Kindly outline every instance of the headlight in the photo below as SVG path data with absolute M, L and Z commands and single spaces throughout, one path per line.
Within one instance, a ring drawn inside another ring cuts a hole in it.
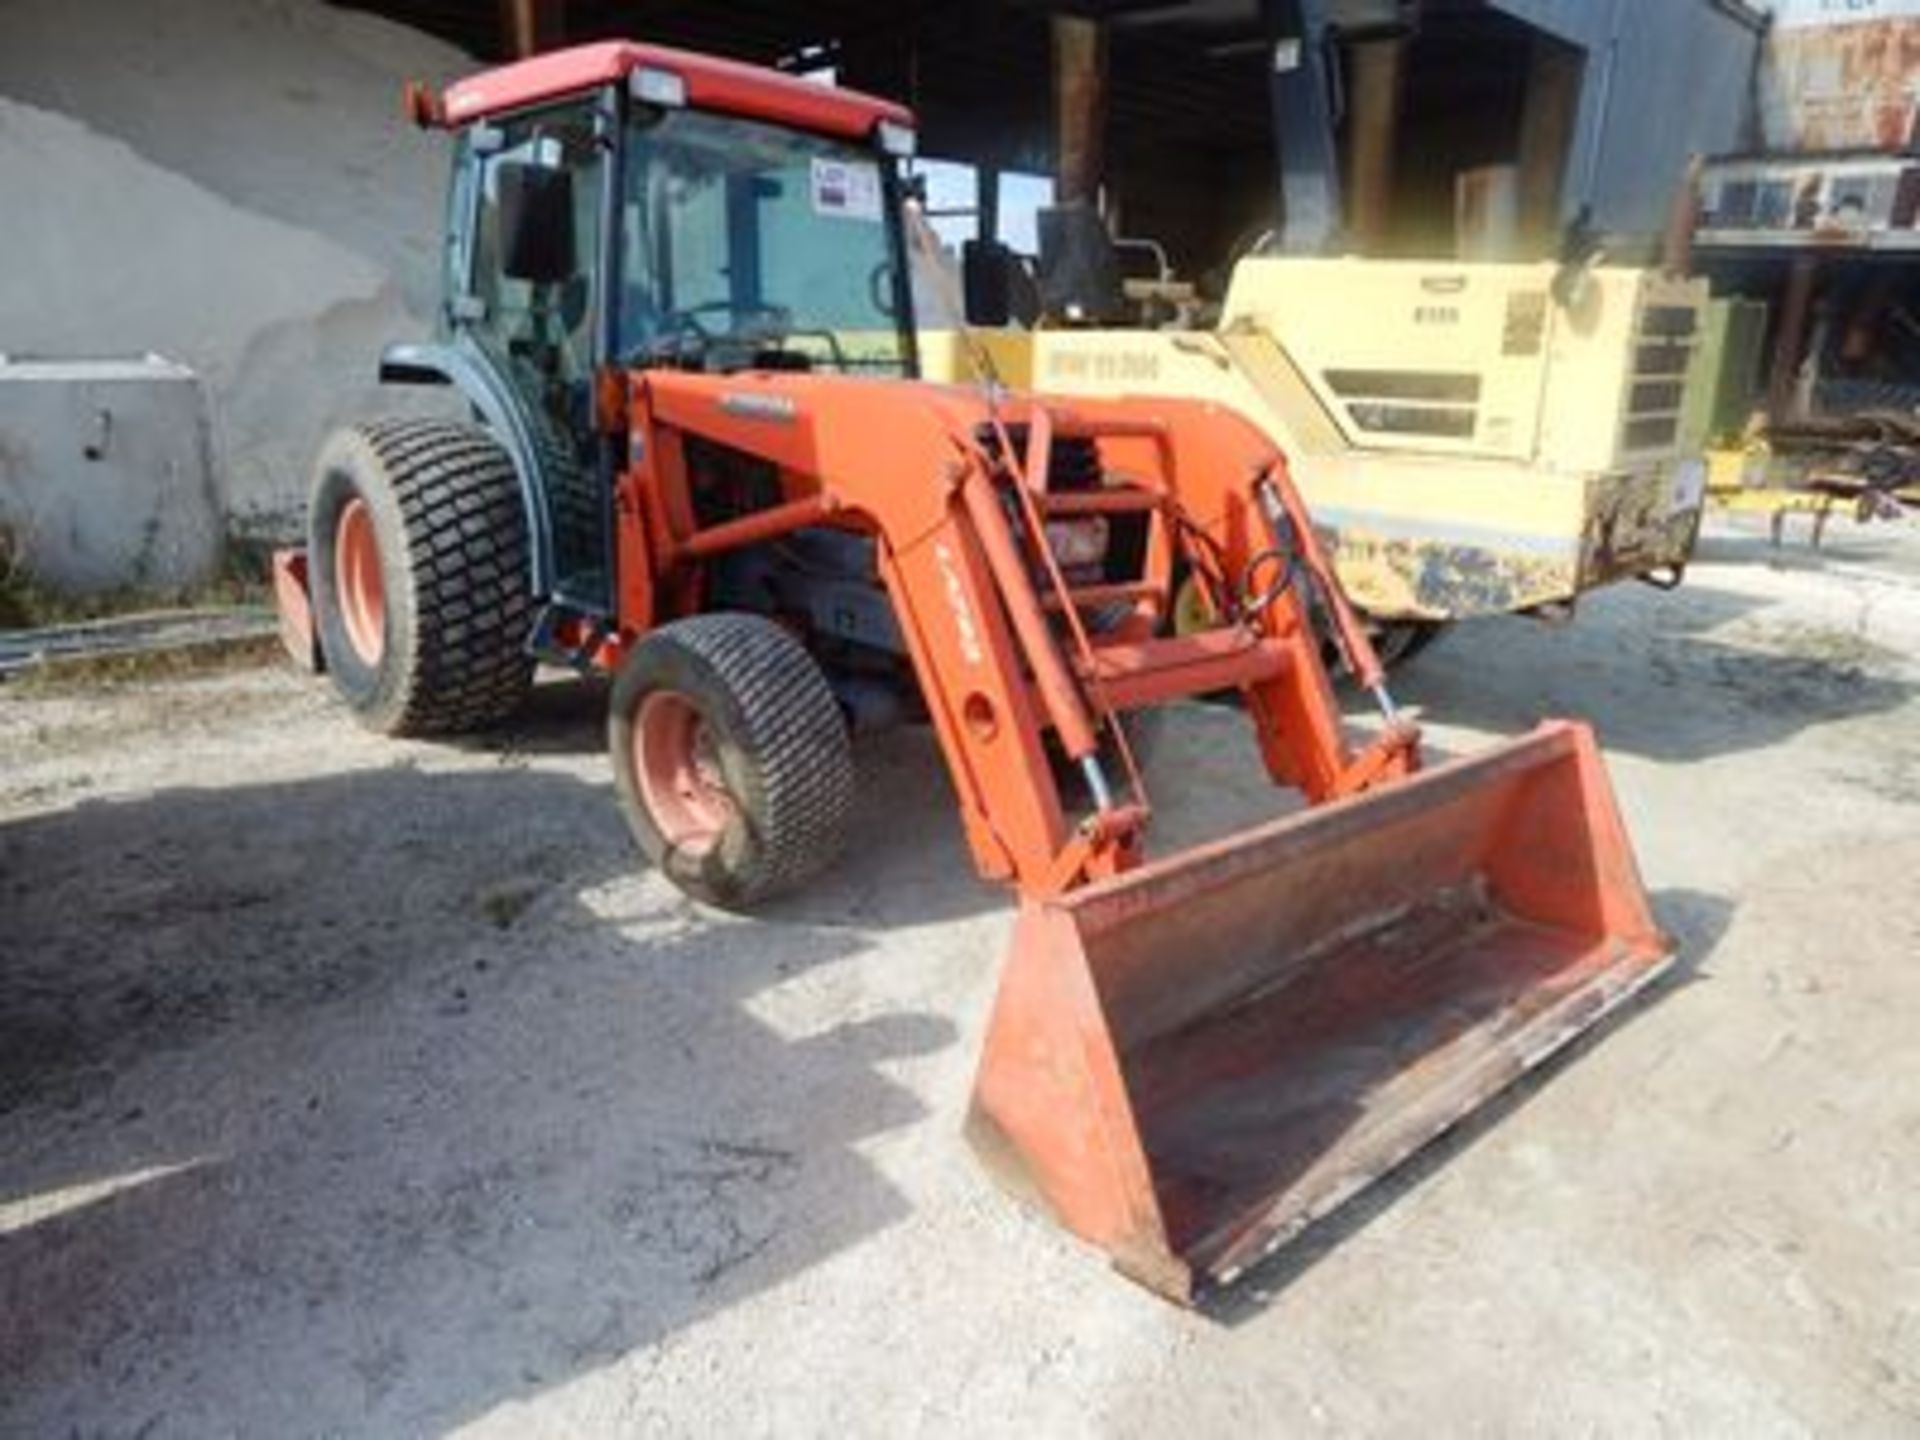
M 667 108 L 682 108 L 687 104 L 688 96 L 685 78 L 677 72 L 655 67 L 641 66 L 630 73 L 629 84 L 630 92 L 634 98 L 646 103 Z
M 916 149 L 916 134 L 912 127 L 895 121 L 882 119 L 876 123 L 876 136 L 879 146 L 886 154 L 900 158 L 912 157 Z

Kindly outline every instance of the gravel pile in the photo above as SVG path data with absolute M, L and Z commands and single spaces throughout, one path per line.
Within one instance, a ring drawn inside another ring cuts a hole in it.
M 169 0 L 165 6 L 114 0 L 0 0 L 0 248 L 11 272 L 0 290 L 0 353 L 65 358 L 160 352 L 189 364 L 206 379 L 224 499 L 238 529 L 272 533 L 290 530 L 303 504 L 306 469 L 321 434 L 340 417 L 394 407 L 397 396 L 375 394 L 374 361 L 387 340 L 419 336 L 431 324 L 446 164 L 444 139 L 414 130 L 399 118 L 399 87 L 409 78 L 443 81 L 475 64 L 458 50 L 389 22 L 307 0 Z

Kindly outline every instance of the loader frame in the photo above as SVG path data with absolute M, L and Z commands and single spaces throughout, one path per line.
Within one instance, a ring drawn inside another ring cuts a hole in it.
M 1280 458 L 1250 425 L 1203 406 L 1171 402 L 1144 415 L 1136 405 L 1009 400 L 992 412 L 967 393 L 917 392 L 903 405 L 824 378 L 667 375 L 628 378 L 626 424 L 640 459 L 617 480 L 618 626 L 597 643 L 594 662 L 611 668 L 649 628 L 701 608 L 701 564 L 730 551 L 824 524 L 879 537 L 880 580 L 892 600 L 927 708 L 953 774 L 974 859 L 983 876 L 1014 881 L 1025 894 L 1053 894 L 1139 863 L 1149 811 L 1138 774 L 1128 776 L 1135 799 L 1070 823 L 1042 741 L 1051 732 L 1072 761 L 1092 756 L 1116 715 L 1204 692 L 1239 689 L 1248 696 L 1269 777 L 1319 803 L 1407 773 L 1419 763 L 1415 731 L 1392 725 L 1363 747 L 1346 735 L 1305 603 L 1291 586 L 1237 624 L 1186 638 L 1160 634 L 1171 603 L 1176 526 L 1197 528 L 1234 575 L 1280 544 L 1255 500 L 1263 484 L 1288 498 L 1295 535 L 1315 545 Z M 1130 622 L 1095 638 L 1078 625 L 1049 623 L 1115 596 L 1077 592 L 1044 557 L 1044 516 L 1101 505 L 1151 516 L 1144 575 L 1117 588 L 1138 607 Z M 690 435 L 778 465 L 784 498 L 766 509 L 712 526 L 695 521 L 685 457 Z M 1125 482 L 1092 492 L 1054 492 L 1047 480 L 1055 440 L 1092 441 Z M 1025 447 L 1003 444 L 1017 430 Z

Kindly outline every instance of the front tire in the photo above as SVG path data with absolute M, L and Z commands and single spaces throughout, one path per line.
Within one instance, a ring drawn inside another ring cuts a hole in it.
M 609 744 L 621 808 L 642 851 L 667 878 L 694 898 L 723 908 L 744 909 L 802 884 L 832 863 L 842 848 L 855 785 L 848 729 L 827 680 L 804 647 L 779 625 L 755 614 L 720 612 L 673 622 L 648 634 L 618 669 L 610 699 Z
M 534 614 L 529 585 L 529 542 L 517 478 L 509 457 L 483 429 L 468 424 L 435 420 L 386 420 L 342 428 L 327 439 L 316 464 L 309 514 L 309 573 L 319 643 L 336 690 L 362 724 L 387 736 L 474 732 L 504 719 L 518 707 L 531 685 L 534 663 L 522 648 Z

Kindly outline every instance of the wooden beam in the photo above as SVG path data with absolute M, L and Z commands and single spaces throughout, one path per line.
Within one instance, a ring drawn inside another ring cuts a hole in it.
M 1055 109 L 1056 191 L 1058 203 L 1098 203 L 1104 175 L 1104 149 L 1108 72 L 1106 27 L 1099 21 L 1075 15 L 1055 15 L 1052 19 Z
M 1661 259 L 1662 268 L 1669 276 L 1684 276 L 1691 273 L 1695 238 L 1699 226 L 1702 204 L 1702 182 L 1705 158 L 1696 153 L 1690 157 L 1681 181 L 1670 204 L 1668 221 L 1662 244 Z
M 1348 139 L 1347 229 L 1359 254 L 1379 254 L 1391 223 L 1395 156 L 1408 42 L 1401 37 L 1354 44 L 1349 51 L 1351 66 L 1351 103 Z
M 566 0 L 500 0 L 501 30 L 504 50 L 510 59 L 525 58 L 563 44 L 566 33 Z
M 1803 254 L 1795 256 L 1790 270 L 1774 344 L 1767 395 L 1767 412 L 1771 423 L 1780 424 L 1796 417 L 1803 359 L 1807 347 L 1818 262 L 1812 254 Z
M 1523 254 L 1541 258 L 1556 252 L 1560 228 L 1560 210 L 1584 78 L 1585 52 L 1542 35 L 1534 36 L 1524 100 L 1517 168 L 1519 226 Z

